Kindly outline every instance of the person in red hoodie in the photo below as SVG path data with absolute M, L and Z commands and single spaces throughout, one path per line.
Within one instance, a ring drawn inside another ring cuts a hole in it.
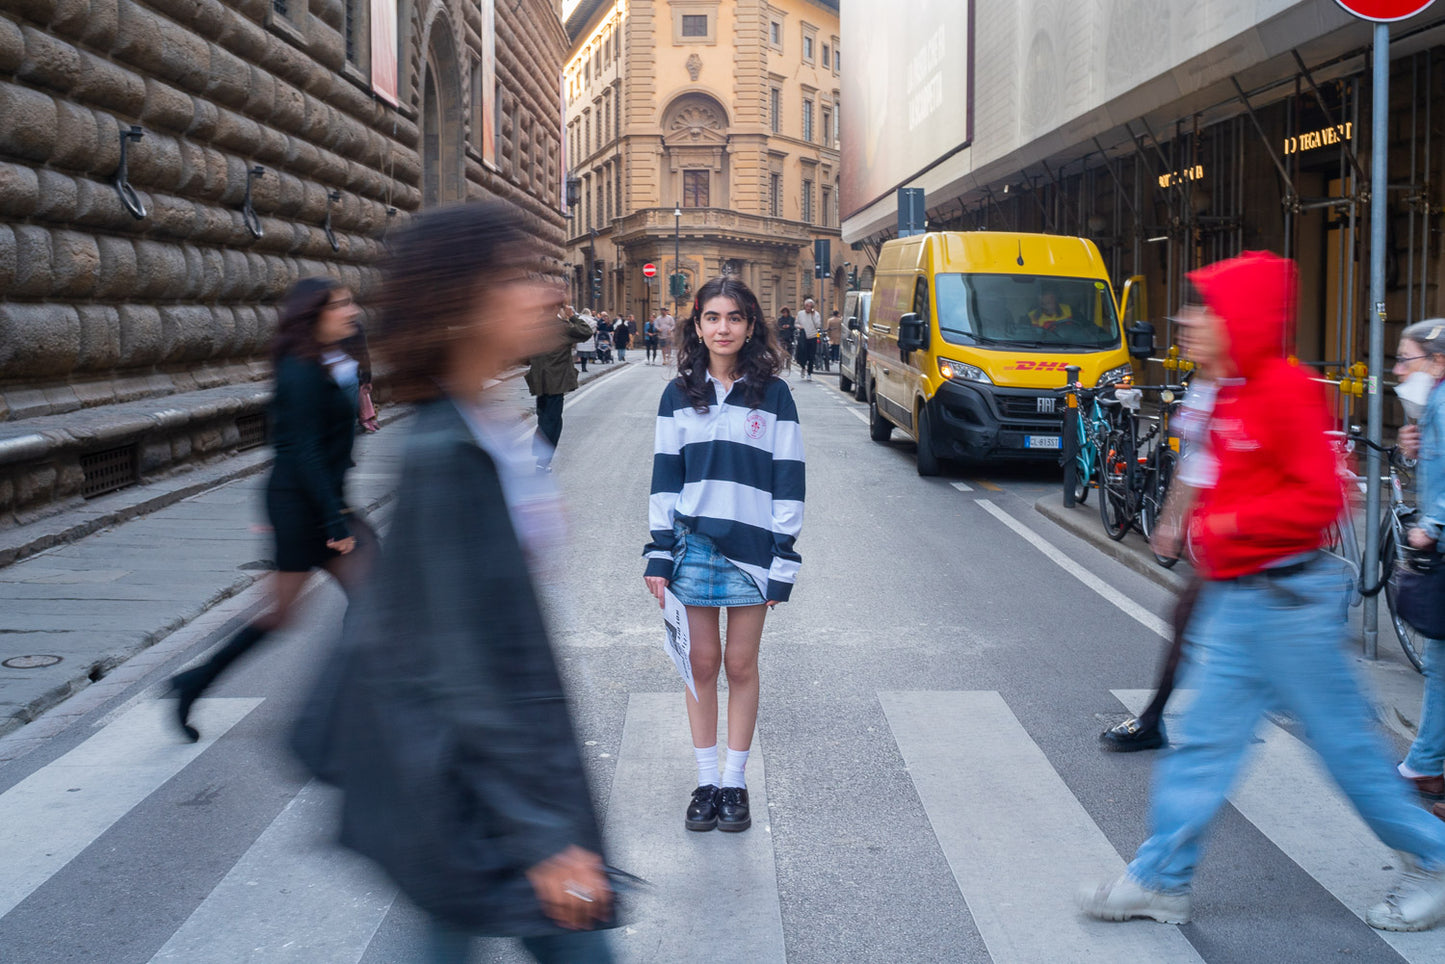
M 1365 920 L 1376 928 L 1400 931 L 1429 929 L 1445 917 L 1445 824 L 1413 805 L 1411 788 L 1395 772 L 1367 701 L 1344 653 L 1351 577 L 1335 557 L 1321 551 L 1325 530 L 1343 509 L 1344 499 L 1328 431 L 1331 417 L 1323 389 L 1306 370 L 1284 358 L 1285 336 L 1294 316 L 1297 275 L 1292 261 L 1254 251 L 1189 274 L 1203 297 L 1200 350 L 1214 360 L 1221 377 L 1209 438 L 1219 466 L 1216 483 L 1201 494 L 1190 530 L 1205 582 L 1188 630 L 1193 663 L 1184 684 L 1198 693 L 1179 724 L 1175 748 L 1157 765 L 1150 803 L 1150 834 L 1121 878 L 1080 892 L 1081 910 L 1101 920 L 1145 919 L 1184 924 L 1191 916 L 1190 886 L 1208 828 L 1238 775 L 1261 717 L 1268 710 L 1286 710 L 1302 723 L 1309 743 L 1372 831 L 1403 856 L 1404 869 L 1381 903 L 1369 909 Z

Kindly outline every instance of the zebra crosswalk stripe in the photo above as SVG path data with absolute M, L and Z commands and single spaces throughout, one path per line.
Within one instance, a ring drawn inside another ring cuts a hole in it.
M 338 794 L 314 781 L 297 794 L 153 958 L 151 962 L 184 962 L 188 964 L 249 964 L 253 962 L 309 964 L 322 960 L 335 964 L 353 964 L 361 960 L 396 897 L 396 889 L 361 858 L 334 845 Z
M 146 701 L 137 705 L 72 750 L 0 795 L 0 896 L 0 916 L 5 915 L 142 801 L 183 769 L 261 703 L 261 699 L 223 698 L 201 700 L 195 705 L 204 722 L 204 737 L 197 745 L 179 743 L 169 717 L 174 705 L 171 701 Z
M 884 692 L 879 695 L 890 727 L 926 813 L 994 964 L 1033 964 L 1040 961 L 1200 961 L 1198 954 L 1175 927 L 1125 927 L 1084 919 L 1075 908 L 1075 893 L 1081 882 L 1121 874 L 1125 863 L 997 692 Z
M 782 964 L 786 959 L 772 835 L 768 814 L 765 767 L 762 750 L 755 738 L 747 769 L 752 828 L 744 833 L 690 832 L 683 827 L 683 813 L 696 776 L 689 738 L 682 690 L 665 693 L 635 693 L 630 696 L 605 825 L 610 857 L 615 865 L 652 883 L 616 935 L 614 947 L 625 962 L 715 961 L 724 964 Z
M 1264 721 L 1258 732 L 1251 770 L 1228 795 L 1233 807 L 1347 908 L 1362 919 L 1366 910 L 1382 898 L 1401 865 L 1399 858 L 1372 833 L 1322 767 L 1316 755 L 1302 741 L 1275 724 Z M 1411 964 L 1445 964 L 1445 941 L 1438 932 L 1400 933 L 1382 931 L 1377 934 Z M 1113 694 L 1134 714 L 1142 711 L 1154 694 L 1148 690 L 1113 690 Z M 1169 702 L 1166 723 L 1186 707 L 1193 693 L 1176 691 Z

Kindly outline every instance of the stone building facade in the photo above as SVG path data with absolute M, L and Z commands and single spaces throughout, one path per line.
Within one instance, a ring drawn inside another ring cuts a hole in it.
M 425 205 L 489 196 L 508 197 L 532 216 L 552 258 L 562 257 L 560 75 L 566 41 L 557 0 L 441 0 L 395 0 L 395 106 L 377 91 L 371 39 L 372 0 L 8 0 L 0 10 L 0 526 L 26 521 L 86 496 L 264 441 L 265 354 L 279 296 L 302 275 L 327 274 L 354 288 L 363 307 L 388 230 Z
M 811 295 L 832 301 L 833 285 L 815 279 L 813 240 L 827 238 L 832 246 L 828 275 L 848 258 L 838 241 L 839 105 L 840 95 L 838 2 L 828 0 L 580 0 L 565 23 L 571 44 L 564 77 L 567 168 L 578 186 L 578 205 L 569 212 L 568 258 L 578 305 L 593 305 L 593 271 L 600 265 L 603 280 L 596 307 L 643 316 L 668 298 L 667 276 L 680 269 L 690 292 L 707 279 L 725 273 L 738 275 L 755 290 L 768 316 Z M 658 274 L 650 283 L 641 270 L 649 262 Z

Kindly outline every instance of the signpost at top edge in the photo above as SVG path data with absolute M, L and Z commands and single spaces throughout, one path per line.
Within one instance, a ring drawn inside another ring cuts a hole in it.
M 1339 5 L 1348 12 L 1363 19 L 1375 22 L 1391 22 L 1403 20 L 1422 12 L 1432 4 L 1435 0 L 1335 0 Z

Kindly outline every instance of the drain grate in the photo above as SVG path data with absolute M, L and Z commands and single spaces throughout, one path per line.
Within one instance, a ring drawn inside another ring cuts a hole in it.
M 137 482 L 137 450 L 135 444 L 82 455 L 80 461 L 83 474 L 82 496 L 87 499 L 121 489 Z
M 5 660 L 0 665 L 13 669 L 30 669 L 43 668 L 55 665 L 62 661 L 62 657 L 47 654 L 27 655 L 12 657 Z
M 238 450 L 245 450 L 259 447 L 265 444 L 267 437 L 267 428 L 266 415 L 261 413 L 239 416 L 236 420 L 236 425 L 239 435 Z

